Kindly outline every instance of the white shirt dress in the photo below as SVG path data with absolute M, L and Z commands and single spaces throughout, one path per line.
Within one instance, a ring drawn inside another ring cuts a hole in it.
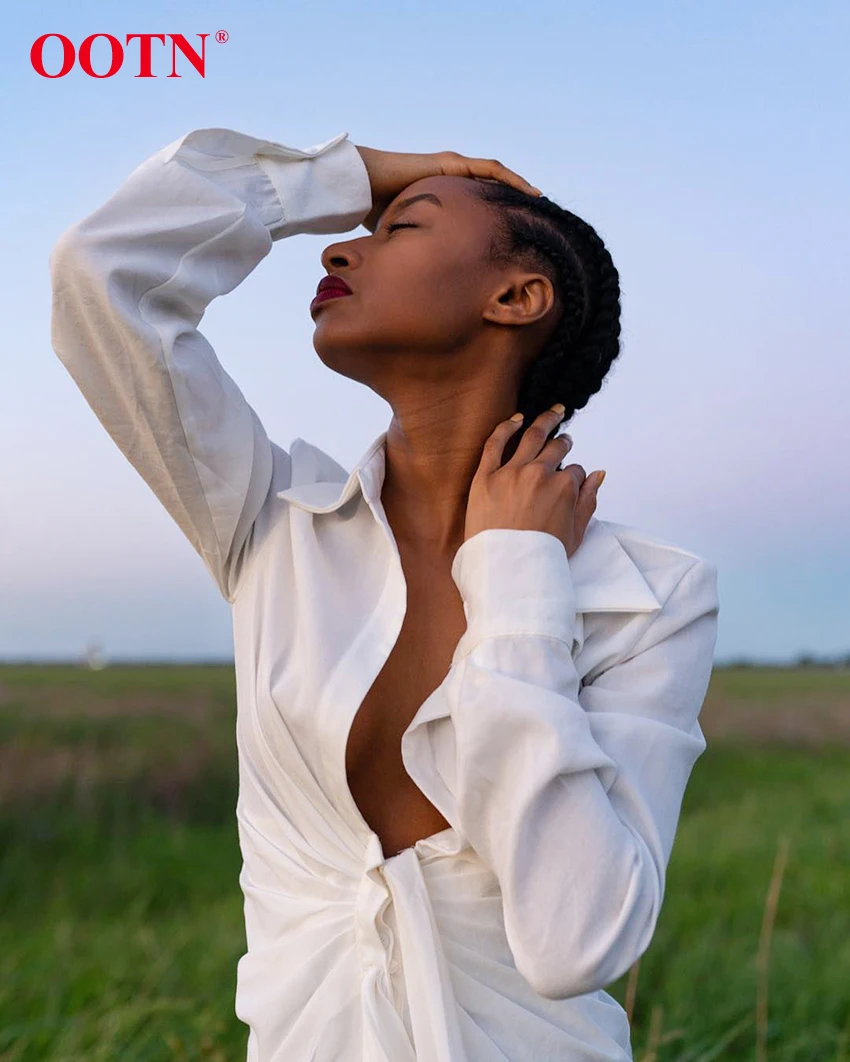
M 402 738 L 403 766 L 451 826 L 387 859 L 346 784 L 345 749 L 353 718 L 398 637 L 406 610 L 406 585 L 399 552 L 381 503 L 386 433 L 376 439 L 350 473 L 319 448 L 297 437 L 288 451 L 274 443 L 198 328 L 208 304 L 243 281 L 280 239 L 300 233 L 341 233 L 357 227 L 372 207 L 368 174 L 347 132 L 304 150 L 225 129 L 199 129 L 180 137 L 138 166 L 105 204 L 61 235 L 50 255 L 53 347 L 104 427 L 192 543 L 232 611 L 237 689 L 238 805 L 247 948 L 238 965 L 236 1012 L 248 1026 L 248 1062 L 620 1062 L 632 1058 L 627 1016 L 604 987 L 628 970 L 652 942 L 686 782 L 706 744 L 698 720 L 712 669 L 718 610 L 716 567 L 707 560 L 639 530 L 593 517 L 579 549 L 568 560 L 563 542 L 546 532 L 494 528 L 479 532 L 460 546 L 451 569 L 468 623 L 445 678 L 419 708 Z

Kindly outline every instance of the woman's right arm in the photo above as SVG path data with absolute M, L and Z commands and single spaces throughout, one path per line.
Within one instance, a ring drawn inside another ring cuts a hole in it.
M 369 177 L 361 155 L 344 132 L 312 148 L 298 149 L 226 129 L 199 129 L 180 137 L 138 166 L 105 204 L 62 234 L 51 252 L 52 309 L 51 340 L 55 351 L 108 433 L 160 500 L 202 558 L 224 597 L 233 602 L 241 583 L 254 524 L 276 474 L 278 490 L 290 485 L 289 453 L 270 442 L 258 418 L 197 327 L 213 298 L 231 291 L 268 255 L 274 241 L 299 233 L 325 234 L 349 231 L 361 223 L 372 205 Z

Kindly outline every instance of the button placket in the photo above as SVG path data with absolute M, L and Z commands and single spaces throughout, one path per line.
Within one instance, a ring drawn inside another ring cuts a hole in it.
M 390 901 L 389 891 L 375 867 L 366 870 L 360 883 L 355 910 L 356 931 L 361 958 L 364 967 L 375 967 L 386 973 L 386 944 L 379 926 L 382 911 Z
M 396 957 L 396 936 L 390 924 L 392 916 L 392 895 L 386 880 L 383 863 L 376 868 L 386 891 L 388 902 L 379 911 L 378 916 L 381 926 L 378 935 L 384 951 L 387 977 L 400 969 L 400 964 Z
M 396 936 L 386 923 L 386 915 L 389 910 L 393 900 L 390 897 L 390 903 L 382 913 L 384 918 L 385 928 L 381 930 L 379 935 L 383 948 L 388 976 L 398 971 L 400 966 L 397 956 L 397 945 Z
M 394 993 L 393 976 L 402 966 L 397 956 L 396 935 L 393 931 L 393 898 L 386 876 L 382 850 L 377 836 L 373 834 L 367 850 L 366 867 L 359 887 L 355 910 L 356 932 L 363 969 L 374 969 L 382 990 L 391 998 Z

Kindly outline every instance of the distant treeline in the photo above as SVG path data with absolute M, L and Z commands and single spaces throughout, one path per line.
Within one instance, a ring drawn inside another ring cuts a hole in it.
M 191 659 L 175 660 L 110 658 L 103 656 L 93 659 L 83 656 L 78 658 L 52 659 L 0 659 L 0 667 L 61 667 L 78 666 L 95 670 L 105 667 L 195 667 L 234 668 L 234 659 Z M 759 659 L 741 656 L 714 660 L 715 669 L 732 668 L 825 668 L 845 669 L 850 668 L 850 652 L 834 656 L 821 655 L 804 652 L 789 660 Z
M 744 657 L 731 658 L 721 661 L 715 661 L 714 668 L 771 667 L 804 668 L 850 668 L 850 653 L 837 656 L 819 656 L 808 653 L 801 653 L 797 657 L 786 662 L 780 661 L 760 661 Z

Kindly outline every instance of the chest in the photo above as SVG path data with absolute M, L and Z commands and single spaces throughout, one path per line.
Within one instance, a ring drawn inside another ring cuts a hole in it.
M 467 626 L 462 599 L 450 573 L 451 558 L 427 559 L 401 556 L 407 585 L 407 608 L 399 636 L 390 654 L 359 707 L 349 733 L 345 758 L 347 779 L 354 801 L 367 823 L 380 836 L 386 858 L 420 840 L 450 826 L 406 773 L 401 756 L 401 737 L 419 708 L 447 676 L 455 649 Z

